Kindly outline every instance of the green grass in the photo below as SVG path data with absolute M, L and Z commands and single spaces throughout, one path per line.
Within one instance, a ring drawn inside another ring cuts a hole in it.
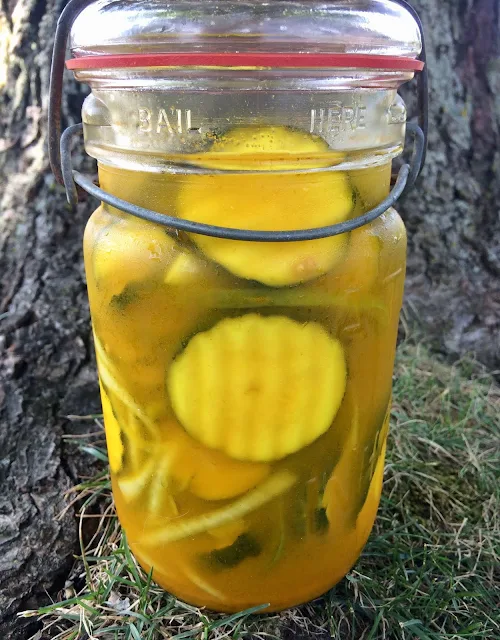
M 96 639 L 151 640 L 166 638 L 251 638 L 367 640 L 434 640 L 463 638 L 493 640 L 500 637 L 500 621 L 497 604 L 500 599 L 499 557 L 500 553 L 500 450 L 500 390 L 476 362 L 465 360 L 452 367 L 440 362 L 423 347 L 404 343 L 399 350 L 395 379 L 393 416 L 382 502 L 376 526 L 362 557 L 352 572 L 331 592 L 313 603 L 278 614 L 252 616 L 250 611 L 231 616 L 211 614 L 183 603 L 165 593 L 136 565 L 114 515 L 107 474 L 81 484 L 68 498 L 79 503 L 81 552 L 59 601 L 41 609 L 20 614 L 39 618 L 43 627 L 40 637 L 70 640 Z M 105 460 L 102 438 L 85 443 L 87 453 Z

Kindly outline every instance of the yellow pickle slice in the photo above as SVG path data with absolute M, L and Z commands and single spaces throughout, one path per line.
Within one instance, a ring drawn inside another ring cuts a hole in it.
M 253 488 L 269 475 L 269 465 L 262 463 L 233 460 L 219 451 L 207 448 L 191 437 L 174 419 L 161 425 L 163 436 L 162 443 L 155 446 L 160 461 L 168 459 L 168 484 L 180 491 L 187 490 L 198 497 L 206 500 L 213 501 L 229 499 L 242 494 Z
M 379 238 L 375 235 L 369 227 L 362 227 L 349 233 L 347 237 L 347 247 L 345 257 L 332 271 L 321 278 L 310 286 L 333 295 L 341 293 L 366 293 L 374 288 L 378 280 L 381 245 Z
M 320 168 L 333 166 L 341 163 L 345 157 L 345 153 L 332 151 L 324 139 L 318 136 L 301 130 L 282 126 L 254 126 L 235 127 L 216 139 L 208 151 L 193 160 L 198 165 L 209 168 L 229 170 L 278 170 L 283 171 L 301 169 Z
M 328 147 L 322 139 L 283 127 L 248 127 L 231 130 L 217 142 L 217 150 L 226 153 L 233 152 L 233 161 L 223 161 L 224 168 L 238 168 L 248 173 L 186 176 L 179 192 L 177 207 L 179 217 L 213 225 L 267 231 L 302 229 L 325 226 L 344 221 L 349 217 L 354 207 L 353 192 L 347 173 L 330 168 L 341 161 L 338 154 L 331 152 L 328 161 Z M 346 243 L 344 235 L 311 241 L 279 243 L 242 242 L 204 236 L 193 235 L 192 239 L 207 256 L 237 276 L 275 287 L 292 285 L 311 280 L 326 273 L 342 258 Z M 297 172 L 304 167 L 313 169 L 309 173 Z M 302 164 L 305 152 L 307 165 Z M 217 154 L 208 152 L 213 159 Z M 238 153 L 242 153 L 242 159 L 238 160 Z
M 266 462 L 281 459 L 306 447 L 329 429 L 342 402 L 346 385 L 346 363 L 342 345 L 317 323 L 299 323 L 285 316 L 261 316 L 256 313 L 234 318 L 225 318 L 208 331 L 196 334 L 171 366 L 167 376 L 167 385 L 173 409 L 182 425 L 191 436 L 208 447 L 222 451 L 233 459 Z
M 97 286 L 111 298 L 122 294 L 126 286 L 133 282 L 147 281 L 161 274 L 163 265 L 168 262 L 175 251 L 175 242 L 160 226 L 131 217 L 127 217 L 110 226 L 102 232 L 92 256 L 92 265 Z
M 128 503 L 148 495 L 147 502 L 151 513 L 166 512 L 163 506 L 170 500 L 169 495 L 188 490 L 199 498 L 212 501 L 230 499 L 242 494 L 253 488 L 268 476 L 270 469 L 266 463 L 234 460 L 221 452 L 205 447 L 187 433 L 174 418 L 155 422 L 148 418 L 147 409 L 139 407 L 104 365 L 103 361 L 99 361 L 100 377 L 108 385 L 109 395 L 101 384 L 102 401 L 111 470 L 120 473 L 118 485 Z M 115 406 L 121 406 L 120 422 L 112 407 L 110 395 Z M 102 347 L 96 337 L 97 354 L 102 354 Z M 128 461 L 124 468 L 124 456 Z

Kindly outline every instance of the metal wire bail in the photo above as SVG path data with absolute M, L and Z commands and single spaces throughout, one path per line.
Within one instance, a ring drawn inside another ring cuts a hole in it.
M 82 123 L 68 127 L 61 135 L 61 104 L 66 46 L 73 22 L 85 7 L 91 4 L 96 0 L 70 0 L 62 12 L 57 24 L 51 69 L 48 117 L 48 143 L 50 164 L 56 180 L 65 187 L 69 204 L 73 207 L 78 203 L 77 185 L 100 200 L 124 212 L 171 229 L 209 236 L 234 240 L 258 242 L 293 242 L 319 239 L 349 232 L 373 221 L 389 209 L 402 195 L 413 187 L 425 163 L 429 125 L 428 106 L 428 72 L 426 62 L 425 38 L 422 24 L 417 11 L 405 0 L 391 0 L 407 9 L 416 21 L 421 34 L 422 48 L 420 59 L 424 64 L 424 69 L 418 75 L 418 124 L 408 122 L 407 131 L 412 135 L 414 143 L 411 162 L 401 167 L 394 186 L 386 199 L 376 207 L 365 213 L 348 221 L 325 227 L 287 231 L 262 231 L 214 226 L 176 218 L 138 206 L 114 196 L 100 188 L 87 177 L 72 169 L 71 154 L 71 144 L 74 136 L 83 133 Z M 313 173 L 318 169 L 307 169 L 298 173 Z

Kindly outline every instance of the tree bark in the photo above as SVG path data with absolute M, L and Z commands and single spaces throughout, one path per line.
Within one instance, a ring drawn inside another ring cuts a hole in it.
M 85 472 L 77 451 L 62 441 L 63 434 L 74 431 L 75 425 L 64 419 L 64 415 L 98 412 L 99 405 L 90 335 L 89 316 L 83 272 L 81 242 L 85 222 L 93 205 L 83 202 L 75 213 L 69 211 L 62 188 L 55 185 L 48 166 L 46 150 L 46 117 L 48 78 L 55 22 L 62 6 L 54 0 L 20 0 L 3 5 L 2 44 L 8 47 L 7 81 L 0 96 L 0 168 L 2 184 L 0 234 L 0 551 L 0 638 L 29 638 L 29 625 L 14 619 L 15 611 L 40 604 L 45 598 L 43 590 L 52 591 L 62 585 L 78 548 L 76 522 L 72 508 L 58 518 L 66 505 L 64 492 L 77 482 L 79 472 Z M 67 119 L 77 119 L 84 92 L 74 83 L 69 83 L 64 108 Z
M 64 415 L 97 412 L 99 405 L 82 262 L 81 245 L 84 224 L 95 203 L 83 201 L 74 213 L 67 208 L 64 192 L 51 178 L 46 155 L 46 116 L 49 69 L 55 22 L 65 0 L 0 0 L 0 83 L 5 72 L 5 84 L 0 89 L 0 171 L 1 177 L 0 270 L 0 638 L 29 638 L 28 629 L 13 618 L 15 612 L 42 602 L 45 589 L 52 591 L 62 584 L 78 547 L 74 512 L 70 509 L 57 519 L 66 504 L 64 493 L 86 467 L 76 451 L 63 443 L 62 436 L 76 428 Z M 431 80 L 431 132 L 427 165 L 417 189 L 399 206 L 407 223 L 410 238 L 407 298 L 410 321 L 420 326 L 440 351 L 456 356 L 471 350 L 492 368 L 500 364 L 500 217 L 500 118 L 499 7 L 497 0 L 414 0 L 426 26 Z M 68 79 L 63 107 L 66 123 L 77 121 L 85 90 Z M 412 112 L 415 104 L 414 88 L 406 87 L 403 92 Z M 82 167 L 85 155 L 76 153 L 75 166 Z
M 494 370 L 500 363 L 500 31 L 500 6 L 497 0 L 415 0 L 414 5 L 422 17 L 427 37 L 429 70 L 431 75 L 429 151 L 425 171 L 417 187 L 399 207 L 407 224 L 409 236 L 409 259 L 406 302 L 409 316 L 432 341 L 436 349 L 455 357 L 470 351 Z M 402 93 L 415 113 L 414 92 L 407 86 Z

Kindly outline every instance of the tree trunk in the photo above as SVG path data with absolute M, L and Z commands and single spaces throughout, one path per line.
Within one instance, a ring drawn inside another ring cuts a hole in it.
M 66 504 L 64 492 L 76 483 L 80 471 L 78 454 L 61 439 L 63 435 L 74 430 L 74 425 L 64 419 L 63 415 L 96 413 L 99 406 L 90 334 L 89 316 L 83 272 L 81 242 L 84 225 L 92 206 L 83 202 L 75 213 L 69 211 L 62 188 L 55 186 L 46 157 L 46 116 L 48 80 L 55 23 L 61 7 L 55 0 L 21 0 L 4 7 L 0 50 L 7 48 L 7 81 L 0 96 L 0 169 L 2 185 L 0 235 L 0 486 L 0 639 L 29 638 L 28 627 L 12 618 L 15 612 L 41 602 L 44 590 L 51 591 L 62 586 L 74 554 L 78 552 L 76 521 L 72 508 L 58 518 Z M 64 109 L 66 114 L 76 120 L 84 93 L 73 83 L 68 86 Z
M 498 0 L 415 0 L 414 5 L 422 17 L 427 36 L 429 69 L 431 74 L 429 151 L 425 171 L 417 187 L 399 207 L 407 224 L 410 242 L 407 288 L 407 307 L 411 318 L 419 324 L 438 350 L 455 357 L 470 351 L 492 368 L 498 368 L 500 361 L 500 34 L 500 6 Z M 409 105 L 415 104 L 408 86 L 403 92 Z
M 64 415 L 94 413 L 99 406 L 82 263 L 81 242 L 84 224 L 95 203 L 81 202 L 76 212 L 69 212 L 62 189 L 53 182 L 46 158 L 46 110 L 51 47 L 57 16 L 64 2 L 50 0 L 0 0 L 0 170 L 2 182 L 0 236 L 0 485 L 0 638 L 28 638 L 28 630 L 12 614 L 42 601 L 45 588 L 50 592 L 62 585 L 78 546 L 74 512 L 70 509 L 57 519 L 65 505 L 64 491 L 76 481 L 83 464 L 75 450 L 63 443 L 62 436 L 76 428 Z M 426 26 L 431 77 L 431 132 L 427 166 L 417 189 L 399 206 L 407 223 L 410 238 L 407 298 L 410 320 L 417 321 L 439 350 L 455 356 L 469 350 L 494 368 L 500 363 L 500 260 L 499 225 L 500 181 L 500 114 L 499 9 L 497 0 L 414 0 Z M 85 90 L 68 79 L 64 107 L 66 123 L 77 120 Z M 415 102 L 413 88 L 403 90 L 411 111 Z M 74 160 L 77 167 L 86 162 L 81 152 Z

